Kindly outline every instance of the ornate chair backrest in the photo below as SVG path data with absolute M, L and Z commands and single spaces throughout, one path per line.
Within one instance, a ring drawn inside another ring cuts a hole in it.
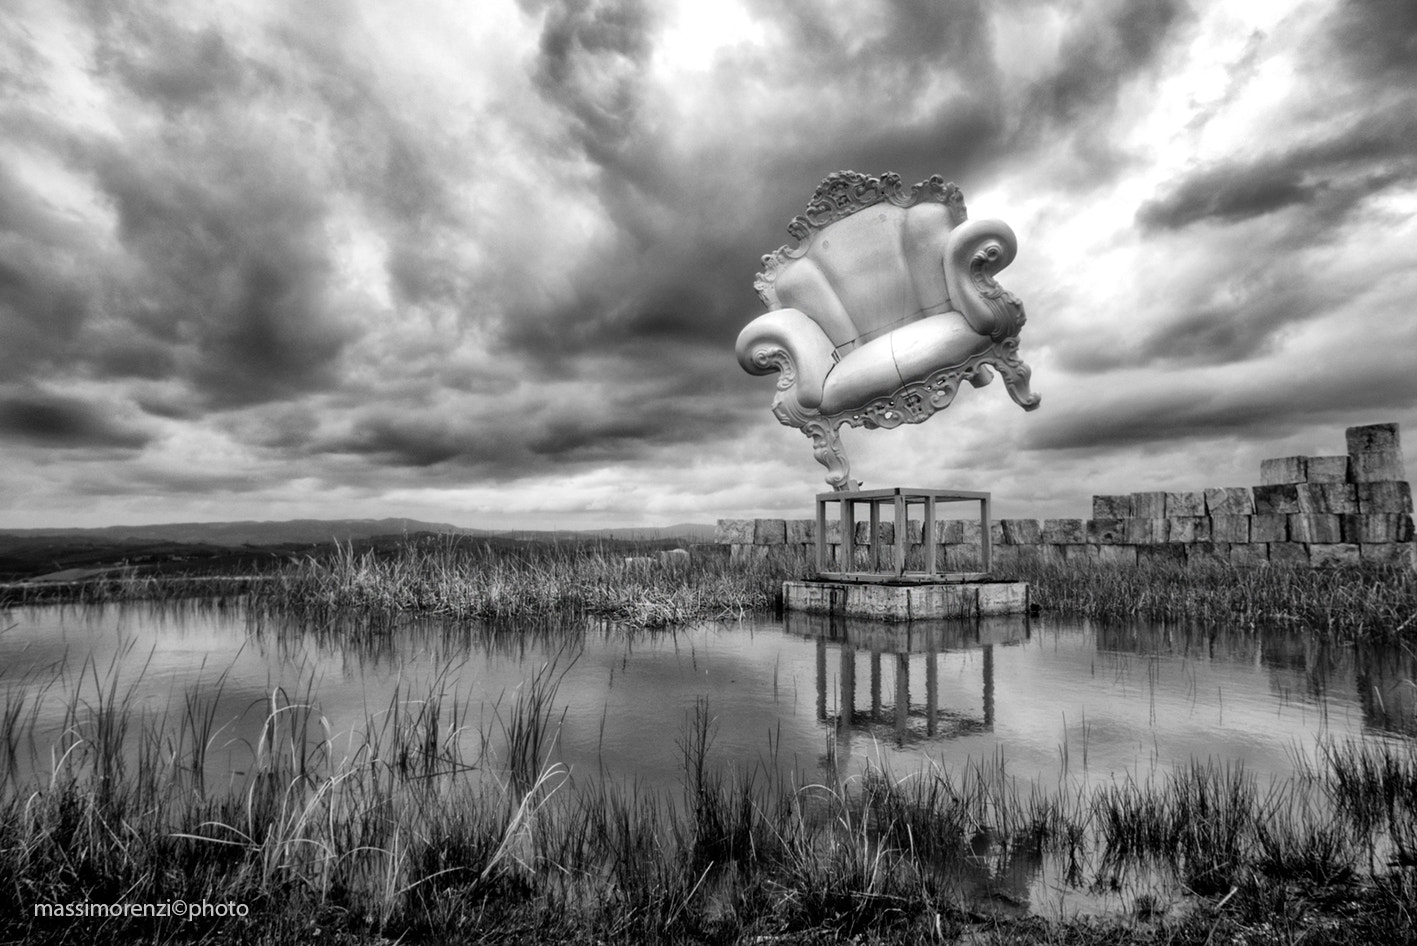
M 795 218 L 787 229 L 798 242 L 763 257 L 764 270 L 756 278 L 754 286 L 769 309 L 790 308 L 801 310 L 819 324 L 841 354 L 899 326 L 951 308 L 943 262 L 949 232 L 967 218 L 960 188 L 936 176 L 904 192 L 898 174 L 883 174 L 879 179 L 855 172 L 837 172 L 821 182 L 805 213 Z

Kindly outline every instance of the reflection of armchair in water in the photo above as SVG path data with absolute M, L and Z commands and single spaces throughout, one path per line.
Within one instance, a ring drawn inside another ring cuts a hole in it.
M 828 470 L 827 482 L 837 489 L 856 489 L 838 433 L 841 424 L 870 428 L 919 423 L 949 406 L 963 380 L 979 387 L 992 381 L 989 364 L 998 369 L 1012 398 L 1027 411 L 1038 407 L 1039 397 L 1029 391 L 1030 370 L 1017 355 L 1018 334 L 1025 320 L 1021 302 L 994 282 L 993 275 L 1013 261 L 1017 242 L 1010 227 L 998 220 L 968 221 L 960 189 L 936 176 L 903 193 L 898 175 L 869 176 L 846 170 L 830 175 L 817 189 L 805 212 L 787 228 L 798 244 L 768 254 L 754 285 L 769 310 L 741 330 L 736 353 L 743 368 L 753 374 L 780 373 L 772 410 L 783 424 L 800 428 L 813 442 L 814 455 Z

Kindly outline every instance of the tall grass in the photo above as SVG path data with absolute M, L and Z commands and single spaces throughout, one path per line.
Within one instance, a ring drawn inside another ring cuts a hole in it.
M 359 550 L 347 543 L 258 575 L 170 579 L 136 572 L 61 586 L 27 586 L 0 591 L 0 604 L 57 600 L 88 602 L 205 598 L 233 603 L 240 601 L 272 614 L 283 614 L 307 623 L 328 624 L 358 614 L 366 630 L 390 627 L 411 615 L 517 624 L 569 617 L 594 616 L 632 627 L 665 627 L 780 608 L 782 581 L 812 575 L 809 559 L 778 547 L 765 557 L 730 558 L 726 547 L 698 546 L 689 562 L 666 565 L 626 565 L 626 548 L 587 543 L 530 545 L 522 548 L 495 548 L 461 536 L 413 537 L 395 546 Z M 1113 622 L 1137 619 L 1198 622 L 1212 625 L 1285 627 L 1350 638 L 1389 639 L 1417 633 L 1417 574 L 1406 568 L 1376 565 L 1315 569 L 1294 566 L 1238 567 L 1221 562 L 1145 562 L 1137 566 L 1023 561 L 995 570 L 1001 576 L 1030 582 L 1033 602 L 1043 610 Z
M 600 616 L 628 626 L 663 627 L 698 620 L 741 616 L 770 609 L 780 603 L 782 579 L 805 569 L 805 565 L 786 556 L 739 563 L 712 547 L 683 564 L 651 565 L 627 564 L 623 552 L 588 545 L 548 546 L 519 551 L 499 550 L 450 536 L 434 542 L 409 542 L 390 552 L 359 551 L 342 544 L 329 556 L 308 558 L 261 587 L 252 598 L 258 606 L 319 620 L 346 611 L 391 621 L 410 613 L 495 623 L 541 619 L 553 616 Z
M 1044 875 L 1079 889 L 1114 890 L 1149 922 L 1168 922 L 1163 942 L 1201 942 L 1223 929 L 1223 942 L 1283 915 L 1291 940 L 1304 939 L 1352 903 L 1364 914 L 1330 942 L 1379 942 L 1417 936 L 1417 888 L 1406 879 L 1417 833 L 1417 751 L 1405 744 L 1330 744 L 1289 782 L 1261 788 L 1243 769 L 1199 762 L 1156 780 L 1050 792 L 1015 782 L 1001 754 L 948 771 L 938 766 L 903 775 L 878 762 L 850 777 L 806 784 L 771 760 L 745 767 L 715 751 L 712 706 L 700 702 L 679 727 L 683 782 L 677 790 L 655 789 L 605 773 L 569 773 L 556 760 L 558 660 L 542 665 L 489 719 L 456 690 L 455 667 L 417 693 L 404 689 L 350 733 L 333 733 L 319 711 L 312 682 L 268 694 L 242 777 L 226 782 L 205 777 L 205 754 L 228 738 L 211 713 L 211 689 L 176 699 L 174 712 L 145 709 L 117 668 L 87 667 L 65 697 L 58 731 L 36 732 L 34 700 L 60 698 L 55 688 L 8 698 L 3 744 L 38 763 L 0 788 L 0 936 L 7 940 L 258 938 L 269 942 L 340 941 L 825 941 L 849 938 L 949 941 L 971 930 L 994 929 L 1001 940 L 1070 941 L 1097 929 L 1064 921 L 1042 928 L 1025 916 Z M 220 926 L 157 920 L 35 920 L 35 903 L 159 901 L 244 902 L 252 915 Z
M 1011 566 L 1011 575 L 1029 582 L 1033 602 L 1043 610 L 1111 621 L 1172 620 L 1245 627 L 1277 626 L 1350 638 L 1385 639 L 1417 634 L 1417 574 L 1408 568 L 1372 565 L 1357 567 L 1315 569 L 1295 566 L 1238 567 L 1222 563 L 1143 563 L 1135 567 L 1074 563 L 1058 565 L 1033 562 Z

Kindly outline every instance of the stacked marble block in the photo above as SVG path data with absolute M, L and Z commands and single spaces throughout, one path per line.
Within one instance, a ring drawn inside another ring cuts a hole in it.
M 1368 562 L 1417 565 L 1411 490 L 1405 472 L 1396 423 L 1348 428 L 1346 456 L 1280 458 L 1262 461 L 1258 486 L 1212 488 L 1191 492 L 1149 492 L 1093 497 L 1092 519 L 1006 519 L 990 522 L 994 564 L 1000 570 L 1021 562 L 1089 562 L 1125 565 L 1156 561 L 1225 561 L 1242 566 L 1270 562 L 1320 566 Z M 775 553 L 814 557 L 817 525 L 814 520 L 719 520 L 717 542 L 731 545 L 733 558 L 762 557 Z M 961 571 L 977 568 L 980 524 L 977 519 L 937 522 L 937 560 L 942 570 Z M 867 568 L 871 538 L 868 523 L 856 523 L 856 568 Z M 840 522 L 829 520 L 827 538 L 832 568 L 839 568 Z M 908 524 L 912 560 L 920 562 L 921 523 L 912 519 Z M 894 546 L 894 523 L 880 523 L 878 541 Z

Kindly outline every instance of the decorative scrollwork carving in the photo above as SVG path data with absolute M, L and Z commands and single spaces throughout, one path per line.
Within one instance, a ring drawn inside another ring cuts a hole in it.
M 830 419 L 855 427 L 892 429 L 906 423 L 919 423 L 952 404 L 962 381 L 969 381 L 978 387 L 992 380 L 988 365 L 998 368 L 1013 399 L 1027 410 L 1035 409 L 1042 399 L 1028 390 L 1031 370 L 1017 355 L 1018 342 L 1016 338 L 1008 338 L 960 365 L 939 370 L 918 381 L 908 383 L 889 395 L 875 398 L 861 408 L 832 415 Z
M 849 476 L 850 465 L 837 429 L 840 421 L 803 408 L 797 400 L 793 392 L 780 390 L 773 400 L 772 411 L 782 425 L 799 428 L 811 440 L 814 458 L 827 469 L 827 482 L 834 490 L 853 490 L 859 488 L 859 483 Z
M 797 382 L 797 373 L 795 363 L 789 351 L 782 346 L 765 346 L 753 351 L 752 362 L 766 373 L 775 369 L 779 374 L 776 387 L 780 391 L 791 387 Z
M 903 188 L 899 174 L 887 172 L 877 178 L 848 169 L 829 174 L 817 188 L 804 213 L 794 218 L 787 228 L 796 245 L 785 245 L 762 257 L 763 270 L 755 276 L 754 287 L 766 305 L 771 309 L 778 305 L 774 288 L 779 269 L 787 260 L 799 258 L 808 250 L 813 232 L 871 206 L 886 201 L 898 207 L 907 208 L 921 203 L 932 202 L 945 205 L 950 211 L 952 223 L 957 226 L 968 218 L 963 193 L 958 186 L 938 175 L 916 184 L 907 193 Z
M 1003 246 L 993 241 L 980 247 L 970 259 L 969 270 L 970 281 L 983 302 L 994 314 L 996 327 L 991 337 L 998 341 L 1011 334 L 1016 334 L 1026 321 L 1023 306 L 1019 298 L 1003 287 L 993 278 L 994 274 L 1013 257 Z
M 1019 340 L 1015 337 L 1009 337 L 994 347 L 1000 357 L 992 363 L 997 367 L 1011 397 L 1018 405 L 1028 411 L 1036 409 L 1041 402 L 1041 396 L 1030 391 L 1031 368 L 1018 356 Z

